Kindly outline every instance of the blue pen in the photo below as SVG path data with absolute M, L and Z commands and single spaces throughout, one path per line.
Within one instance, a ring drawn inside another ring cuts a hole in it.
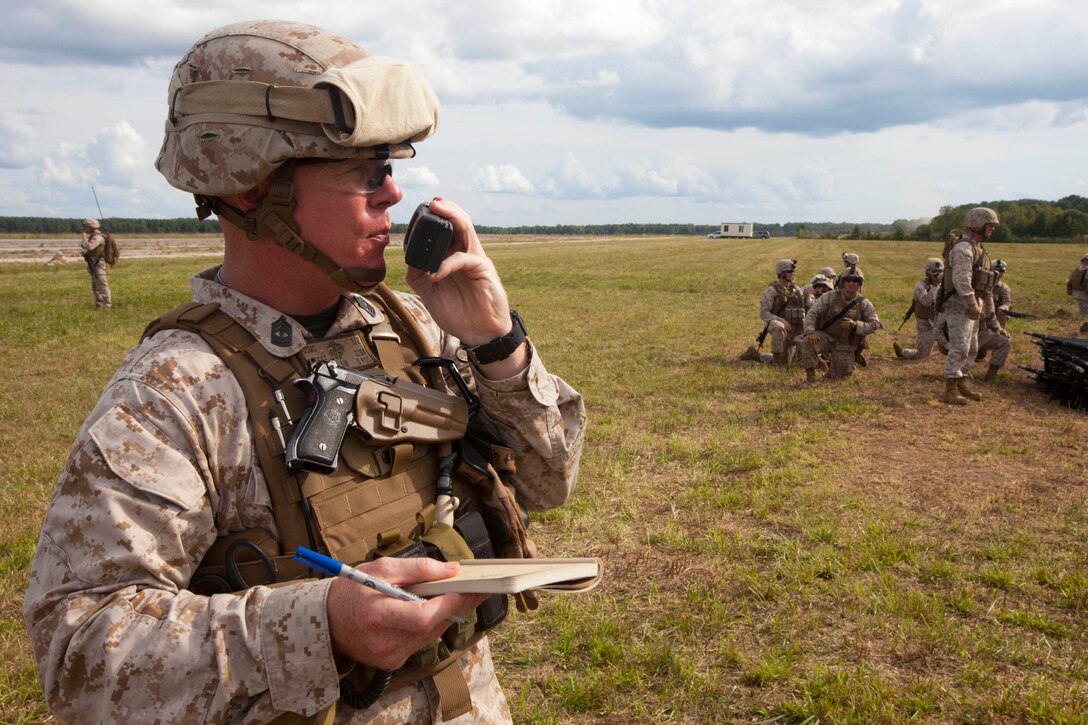
M 417 602 L 426 602 L 425 598 L 406 591 L 327 556 L 300 546 L 295 553 L 294 559 L 311 568 L 316 569 L 332 576 L 342 576 L 388 596 L 404 601 Z M 468 620 L 458 614 L 452 614 L 449 619 L 458 624 L 469 624 Z

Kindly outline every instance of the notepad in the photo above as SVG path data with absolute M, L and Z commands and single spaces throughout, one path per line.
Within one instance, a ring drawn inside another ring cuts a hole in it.
M 594 588 L 600 580 L 604 569 L 600 558 L 590 557 L 586 558 L 481 559 L 463 560 L 458 574 L 451 578 L 408 585 L 403 588 L 417 595 L 430 596 L 448 593 L 485 593 L 512 594 L 532 589 L 561 592 L 582 592 Z

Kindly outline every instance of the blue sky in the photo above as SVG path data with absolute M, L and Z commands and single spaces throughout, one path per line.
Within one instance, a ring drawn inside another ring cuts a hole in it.
M 354 39 L 372 53 L 401 57 L 419 65 L 444 103 L 438 135 L 418 145 L 418 158 L 397 165 L 406 200 L 394 210 L 394 221 L 406 221 L 416 202 L 440 194 L 458 201 L 480 223 L 497 225 L 624 222 L 839 221 L 884 223 L 933 216 L 942 205 L 1015 198 L 1055 199 L 1088 191 L 1088 5 L 1048 0 L 871 0 L 754 1 L 710 0 L 524 0 L 355 2 L 262 2 L 149 0 L 1 2 L 0 63 L 6 101 L 0 109 L 0 215 L 96 217 L 92 186 L 108 216 L 172 217 L 192 214 L 191 197 L 170 187 L 152 168 L 162 135 L 169 71 L 196 39 L 214 27 L 253 18 L 287 18 L 318 24 Z

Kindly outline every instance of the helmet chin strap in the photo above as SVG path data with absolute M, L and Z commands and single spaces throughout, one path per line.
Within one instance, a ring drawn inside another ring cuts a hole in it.
M 251 241 L 268 237 L 279 246 L 322 269 L 332 281 L 346 291 L 361 294 L 368 293 L 384 280 L 385 271 L 360 268 L 342 268 L 329 257 L 300 236 L 300 229 L 293 215 L 298 202 L 293 195 L 294 159 L 284 162 L 271 178 L 269 190 L 258 205 L 244 212 L 224 202 L 220 198 L 195 195 L 197 203 L 197 215 L 202 221 L 213 213 L 226 219 L 243 231 Z

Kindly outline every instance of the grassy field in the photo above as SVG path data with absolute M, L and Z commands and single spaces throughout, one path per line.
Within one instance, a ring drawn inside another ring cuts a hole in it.
M 1039 319 L 1009 321 L 1015 344 L 1009 364 L 978 402 L 961 409 L 939 403 L 941 356 L 912 364 L 894 359 L 891 341 L 914 342 L 913 321 L 896 333 L 925 258 L 939 254 L 938 243 L 636 238 L 617 240 L 535 240 L 530 245 L 491 240 L 488 247 L 547 364 L 585 394 L 590 420 L 579 490 L 566 508 L 534 517 L 532 531 L 544 555 L 601 556 L 607 577 L 598 590 L 579 596 L 544 595 L 540 611 L 513 615 L 493 639 L 501 676 L 518 722 L 1088 723 L 1088 494 L 1085 487 L 1088 414 L 1052 403 L 1016 364 L 1039 364 L 1025 329 L 1070 336 L 1078 330 L 1063 283 L 1084 249 L 1065 245 L 993 245 L 991 253 L 1008 261 L 1014 308 Z M 95 312 L 84 266 L 0 265 L 0 364 L 7 375 L 0 396 L 0 667 L 0 722 L 48 722 L 19 610 L 40 520 L 73 437 L 116 366 L 148 320 L 188 296 L 187 275 L 213 259 L 127 260 L 110 274 L 116 308 Z M 869 366 L 847 380 L 804 387 L 802 373 L 735 361 L 760 330 L 755 308 L 777 258 L 796 257 L 804 281 L 847 249 L 859 253 L 869 295 L 886 325 L 873 339 Z M 390 278 L 401 285 L 402 268 L 394 264 Z

